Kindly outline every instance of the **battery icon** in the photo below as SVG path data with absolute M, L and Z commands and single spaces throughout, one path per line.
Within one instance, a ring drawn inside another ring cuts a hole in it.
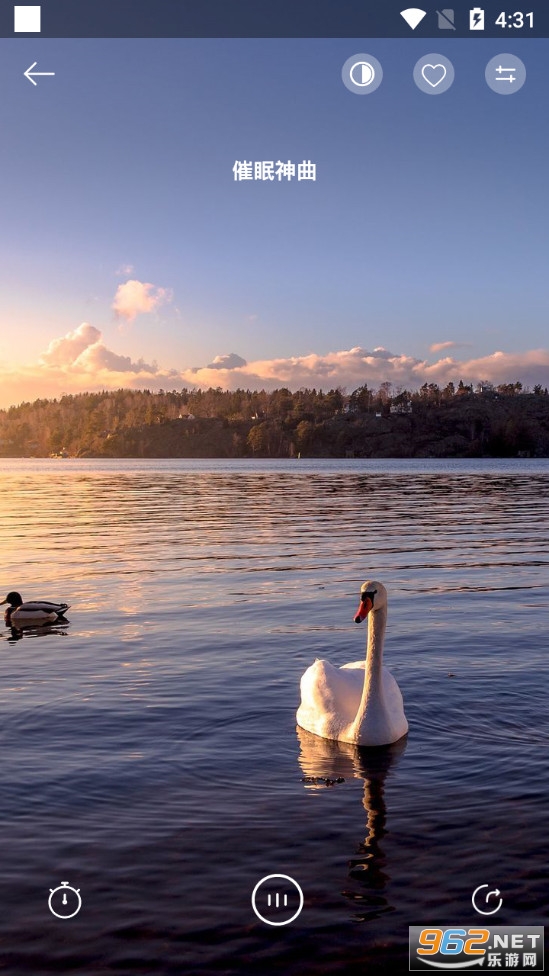
M 470 10 L 470 30 L 484 30 L 485 26 L 484 20 L 485 16 L 485 13 L 483 9 L 479 7 L 475 7 Z

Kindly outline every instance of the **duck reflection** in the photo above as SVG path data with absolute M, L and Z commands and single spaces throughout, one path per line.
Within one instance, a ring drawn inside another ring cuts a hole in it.
M 69 625 L 69 621 L 60 622 L 53 624 L 47 624 L 24 627 L 16 627 L 12 626 L 8 628 L 9 634 L 6 639 L 8 644 L 13 644 L 25 637 L 26 638 L 34 638 L 54 635 L 61 636 L 67 636 L 67 632 Z
M 367 817 L 365 839 L 358 844 L 355 856 L 348 860 L 349 878 L 355 882 L 355 886 L 347 888 L 341 893 L 352 902 L 355 910 L 353 917 L 359 921 L 365 921 L 394 910 L 384 892 L 391 876 L 385 872 L 386 858 L 382 846 L 382 841 L 387 832 L 386 825 L 387 813 L 384 795 L 385 781 L 391 769 L 405 752 L 407 741 L 406 737 L 391 745 L 372 749 L 362 749 L 347 743 L 323 739 L 297 727 L 297 733 L 300 744 L 299 762 L 303 773 L 303 781 L 307 786 L 336 788 L 346 780 L 359 778 L 364 780 L 363 804 Z

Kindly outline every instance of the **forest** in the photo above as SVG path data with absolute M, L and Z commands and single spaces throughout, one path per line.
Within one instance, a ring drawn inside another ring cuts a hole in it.
M 272 392 L 247 390 L 225 391 L 220 388 L 154 392 L 126 389 L 63 396 L 51 400 L 41 399 L 0 410 L 0 457 L 227 457 L 277 458 L 286 457 L 478 457 L 549 456 L 549 396 L 547 388 L 524 389 L 519 381 L 495 387 L 488 383 L 466 384 L 461 381 L 456 385 L 424 384 L 418 391 L 396 390 L 388 382 L 373 390 L 364 384 L 349 394 L 341 388 L 328 390 L 303 389 L 293 392 L 283 387 Z

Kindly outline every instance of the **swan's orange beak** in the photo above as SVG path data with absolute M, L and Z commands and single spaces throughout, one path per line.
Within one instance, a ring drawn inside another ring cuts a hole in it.
M 357 613 L 354 619 L 355 623 L 359 624 L 365 619 L 368 614 L 372 609 L 373 605 L 371 598 L 366 596 L 364 599 L 361 599 Z

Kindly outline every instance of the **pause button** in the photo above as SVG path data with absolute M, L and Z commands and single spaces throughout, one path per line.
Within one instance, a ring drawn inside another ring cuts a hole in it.
M 268 925 L 277 926 L 287 925 L 298 917 L 303 907 L 304 899 L 302 890 L 297 882 L 289 876 L 281 874 L 271 874 L 261 879 L 254 888 L 251 899 L 254 912 L 259 919 Z

